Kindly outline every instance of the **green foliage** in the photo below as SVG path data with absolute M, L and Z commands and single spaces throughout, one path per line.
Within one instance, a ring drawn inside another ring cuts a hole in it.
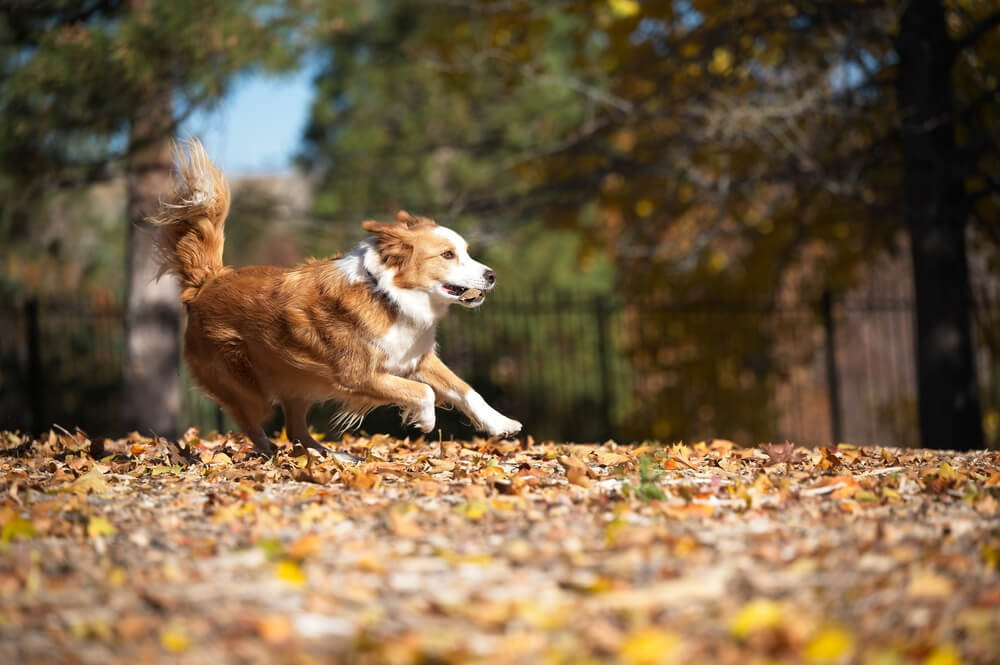
M 640 499 L 646 502 L 666 499 L 665 495 L 657 483 L 662 476 L 662 472 L 654 468 L 655 461 L 650 455 L 644 455 L 640 457 L 639 478 L 639 484 L 635 491 L 635 495 Z

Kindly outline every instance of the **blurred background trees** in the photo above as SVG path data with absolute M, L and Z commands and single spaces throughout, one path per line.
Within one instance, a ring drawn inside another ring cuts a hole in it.
M 282 236 L 296 241 L 300 255 L 340 250 L 358 238 L 357 222 L 408 207 L 466 232 L 500 274 L 507 294 L 575 292 L 553 301 L 614 302 L 622 329 L 601 332 L 590 315 L 573 338 L 596 350 L 602 341 L 617 354 L 604 369 L 596 362 L 577 378 L 581 399 L 548 409 L 553 420 L 601 408 L 601 389 L 586 386 L 600 372 L 623 377 L 636 405 L 610 415 L 629 436 L 692 437 L 708 433 L 775 438 L 775 397 L 794 367 L 816 359 L 821 312 L 782 316 L 789 307 L 886 283 L 915 294 L 920 428 L 924 445 L 979 446 L 984 439 L 975 367 L 996 360 L 972 327 L 973 291 L 995 286 L 998 213 L 998 11 L 992 2 L 718 2 L 711 0 L 593 0 L 566 2 L 392 0 L 287 4 L 244 2 L 52 5 L 47 12 L 25 9 L 6 25 L 4 104 L 5 118 L 27 118 L 2 130 L 4 200 L 3 233 L 21 245 L 40 228 L 20 201 L 52 201 L 52 191 L 112 174 L 137 140 L 134 112 L 145 102 L 169 111 L 150 133 L 165 137 L 188 110 L 221 97 L 235 72 L 249 66 L 287 67 L 301 49 L 321 64 L 298 162 L 312 185 L 309 208 Z M 537 404 L 568 378 L 552 371 L 532 387 L 516 384 L 516 353 L 509 362 L 471 368 L 477 379 L 502 392 L 533 392 Z M 497 319 L 505 344 L 569 349 L 558 324 L 546 324 L 536 305 L 528 324 Z M 761 314 L 737 326 L 712 315 L 678 315 L 683 303 L 733 303 Z M 40 50 L 23 40 L 24 24 L 62 58 L 45 79 Z M 66 46 L 80 32 L 103 37 L 99 47 Z M 227 248 L 230 262 L 252 257 L 250 241 Z M 148 82 L 169 81 L 167 96 L 150 93 Z M 129 24 L 150 32 L 129 42 Z M 242 233 L 236 208 L 230 233 Z M 477 354 L 476 342 L 455 340 Z M 144 24 L 142 6 L 157 19 Z
M 53 192 L 100 182 L 124 171 L 127 198 L 124 295 L 124 323 L 122 419 L 124 427 L 151 430 L 167 436 L 176 434 L 180 405 L 179 291 L 172 277 L 156 281 L 152 241 L 144 219 L 155 211 L 160 195 L 170 186 L 170 142 L 183 119 L 195 109 L 220 99 L 233 76 L 251 65 L 287 67 L 294 63 L 294 47 L 287 34 L 292 24 L 282 5 L 256 2 L 156 2 L 152 0 L 47 0 L 7 3 L 1 25 L 4 81 L 0 104 L 5 123 L 0 135 L 0 184 L 5 202 L 0 233 L 12 240 L 49 239 L 44 248 L 58 266 L 62 245 L 73 241 L 74 229 L 46 230 L 43 208 Z

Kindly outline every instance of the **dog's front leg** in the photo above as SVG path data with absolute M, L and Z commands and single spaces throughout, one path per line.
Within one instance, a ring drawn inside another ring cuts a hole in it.
M 478 429 L 492 435 L 502 435 L 515 434 L 522 429 L 522 424 L 501 414 L 493 408 L 473 389 L 446 366 L 435 353 L 429 353 L 422 360 L 416 371 L 417 378 L 431 386 L 435 393 L 437 401 L 451 403 L 468 415 Z

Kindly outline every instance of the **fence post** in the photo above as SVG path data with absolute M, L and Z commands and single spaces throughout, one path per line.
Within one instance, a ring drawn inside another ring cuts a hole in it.
M 44 405 L 43 372 L 41 357 L 39 315 L 39 304 L 37 299 L 33 297 L 25 301 L 23 305 L 23 312 L 26 324 L 25 328 L 27 355 L 27 377 L 29 420 L 30 433 L 34 435 L 40 434 L 42 425 Z
M 611 438 L 613 433 L 612 404 L 613 395 L 611 386 L 609 348 L 607 326 L 610 309 L 604 296 L 597 296 L 594 301 L 594 313 L 596 321 L 598 337 L 597 339 L 601 387 L 601 412 L 603 435 L 604 439 Z
M 832 443 L 836 444 L 842 441 L 842 414 L 840 397 L 839 376 L 836 361 L 836 331 L 833 310 L 834 303 L 832 293 L 829 289 L 825 289 L 822 294 L 821 305 L 825 333 L 824 338 L 827 385 L 829 400 L 831 425 Z

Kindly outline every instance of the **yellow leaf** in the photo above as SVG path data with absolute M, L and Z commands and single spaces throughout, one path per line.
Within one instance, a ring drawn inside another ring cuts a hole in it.
M 731 52 L 727 49 L 723 47 L 716 47 L 713 52 L 712 59 L 708 66 L 710 72 L 717 74 L 725 74 L 731 70 L 733 60 Z
M 654 205 L 649 199 L 641 199 L 635 203 L 635 211 L 638 216 L 644 218 L 649 217 L 654 210 Z
M 808 643 L 805 650 L 806 662 L 818 665 L 840 661 L 844 658 L 853 650 L 854 644 L 853 636 L 840 628 L 831 627 L 823 630 Z
M 172 466 L 168 466 L 158 465 L 150 469 L 150 476 L 155 477 L 166 474 L 175 474 L 180 473 L 184 470 L 180 465 Z M 203 454 L 209 455 L 209 453 L 205 453 Z
M 956 649 L 950 643 L 936 647 L 934 651 L 930 653 L 924 661 L 922 665 L 962 665 L 962 660 Z
M 622 17 L 630 17 L 635 15 L 639 12 L 640 6 L 639 2 L 632 0 L 608 0 L 608 3 L 615 15 Z
M 730 623 L 730 631 L 735 637 L 744 638 L 757 631 L 774 628 L 780 625 L 784 618 L 784 607 L 779 603 L 770 599 L 759 598 L 749 602 L 740 610 Z
M 108 493 L 108 484 L 103 474 L 98 469 L 92 469 L 61 489 L 63 491 L 84 495 L 91 493 L 101 495 Z
M 650 628 L 634 634 L 627 638 L 621 647 L 620 656 L 621 660 L 629 665 L 658 665 L 671 663 L 676 661 L 677 652 L 682 641 L 675 634 L 656 629 Z
M 88 536 L 92 538 L 103 536 L 108 536 L 116 534 L 117 530 L 104 516 L 91 516 L 88 522 L 87 529 Z
M 275 574 L 278 579 L 293 587 L 303 587 L 306 582 L 306 577 L 302 569 L 295 561 L 285 559 L 277 563 L 275 569 Z
M 37 535 L 37 531 L 32 522 L 16 516 L 15 518 L 3 525 L 2 531 L 0 531 L 0 542 L 7 543 L 13 540 L 26 540 L 32 538 Z
M 940 478 L 948 480 L 958 480 L 962 477 L 954 468 L 953 466 L 946 462 L 942 462 L 939 467 L 937 474 Z
M 458 511 L 468 519 L 477 520 L 483 517 L 487 513 L 488 505 L 483 501 L 475 500 L 469 502 L 463 506 L 459 506 Z
M 190 648 L 190 639 L 185 629 L 178 624 L 174 623 L 162 629 L 159 636 L 161 646 L 167 651 L 173 653 L 182 653 L 186 651 Z

